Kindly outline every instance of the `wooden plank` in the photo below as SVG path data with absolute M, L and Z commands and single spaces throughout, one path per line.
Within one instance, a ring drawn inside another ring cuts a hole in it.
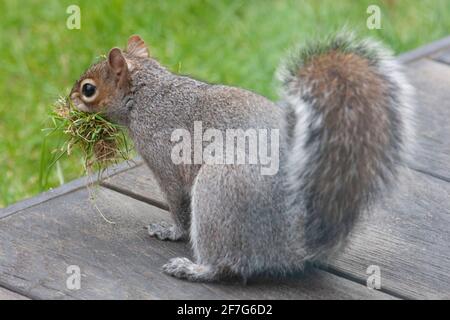
M 348 247 L 343 255 L 334 260 L 330 260 L 330 270 L 339 274 L 343 274 L 352 279 L 356 278 L 361 282 L 365 282 L 368 276 L 366 272 L 369 265 L 377 265 L 381 268 L 382 276 L 382 288 L 388 292 L 407 298 L 450 298 L 450 246 L 450 209 L 448 205 L 450 198 L 450 184 L 444 181 L 416 171 L 402 173 L 398 188 L 380 203 L 370 216 L 364 218 L 356 229 Z M 125 181 L 127 186 L 138 185 L 139 187 L 133 190 L 142 197 L 149 197 L 154 194 L 145 190 L 156 190 L 156 184 L 145 167 L 130 170 L 111 179 L 109 183 L 113 184 L 117 181 Z
M 433 60 L 449 65 L 450 65 L 450 48 L 441 51 L 436 54 L 433 55 Z
M 0 300 L 28 300 L 30 299 L 26 297 L 14 292 L 4 288 L 0 287 Z
M 436 53 L 447 48 L 450 48 L 450 36 L 444 38 L 428 44 L 411 51 L 402 54 L 398 56 L 398 60 L 404 63 L 409 63 L 426 57 Z
M 93 175 L 80 178 L 72 181 L 61 186 L 42 193 L 37 196 L 20 201 L 6 208 L 0 208 L 0 219 L 1 219 L 21 210 L 25 209 L 59 196 L 69 193 L 93 183 L 97 182 L 99 178 L 98 174 L 93 174 Z M 143 163 L 141 157 L 136 157 L 135 159 L 118 164 L 107 168 L 100 178 L 105 179 L 114 175 L 132 168 Z
M 144 226 L 150 223 L 168 219 L 168 214 L 160 209 L 130 198 L 111 190 L 100 188 L 96 191 L 95 204 L 115 225 L 105 222 L 87 199 L 89 193 L 84 189 L 44 202 L 0 220 L 0 282 L 20 292 L 27 292 L 30 297 L 42 299 L 240 299 L 389 299 L 394 297 L 375 290 L 371 290 L 359 284 L 323 271 L 312 271 L 314 275 L 290 280 L 258 281 L 245 286 L 240 284 L 205 284 L 191 283 L 173 278 L 162 273 L 160 268 L 169 258 L 179 256 L 189 256 L 187 244 L 161 241 L 148 237 Z M 66 274 L 67 267 L 72 265 L 80 266 L 81 276 L 80 290 L 69 290 L 65 285 L 70 274 Z
M 102 185 L 127 195 L 131 197 L 151 204 L 163 209 L 168 209 L 164 195 L 161 191 L 149 169 L 143 164 L 128 172 L 130 174 L 117 175 L 109 178 L 102 182 Z
M 428 59 L 424 59 L 410 64 L 407 70 L 407 74 L 415 88 L 416 95 L 417 125 L 417 146 L 414 157 L 410 163 L 412 167 L 450 181 L 450 145 L 449 141 L 450 135 L 450 66 L 445 65 Z
M 373 265 L 379 266 L 381 273 L 381 283 L 386 292 L 394 292 L 403 297 L 426 299 L 450 299 L 450 209 L 449 205 L 450 197 L 450 184 L 441 180 L 419 172 L 411 172 L 409 176 L 403 178 L 395 192 L 389 193 L 370 215 L 366 215 L 354 231 L 349 245 L 340 256 L 331 262 L 331 267 L 335 270 L 364 280 L 367 276 L 366 272 L 368 266 Z

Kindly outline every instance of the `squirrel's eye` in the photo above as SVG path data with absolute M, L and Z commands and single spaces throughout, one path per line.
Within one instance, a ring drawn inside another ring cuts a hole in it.
M 96 91 L 96 86 L 92 84 L 88 83 L 85 83 L 82 88 L 82 93 L 85 97 L 89 98 L 95 95 Z

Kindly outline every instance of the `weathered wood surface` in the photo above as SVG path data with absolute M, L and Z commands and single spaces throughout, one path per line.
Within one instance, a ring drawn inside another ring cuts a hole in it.
M 164 211 L 111 190 L 100 188 L 96 191 L 95 204 L 114 225 L 105 222 L 88 199 L 88 193 L 84 188 L 13 214 L 0 220 L 0 283 L 28 293 L 30 297 L 45 299 L 177 299 L 229 299 L 233 298 L 252 299 L 387 299 L 394 298 L 379 291 L 369 289 L 362 285 L 320 270 L 307 277 L 272 281 L 257 282 L 244 286 L 240 284 L 198 284 L 182 281 L 161 273 L 161 267 L 170 258 L 178 256 L 190 256 L 186 244 L 160 241 L 149 237 L 144 228 L 147 224 L 168 219 L 168 214 Z M 70 265 L 79 266 L 82 274 L 80 290 L 70 290 L 65 286 L 69 275 L 65 272 Z
M 26 297 L 14 292 L 4 288 L 0 287 L 0 300 L 28 300 L 30 299 Z
M 422 173 L 412 173 L 407 181 L 403 181 L 396 191 L 387 195 L 372 213 L 364 217 L 359 225 L 353 233 L 349 245 L 343 253 L 330 263 L 333 269 L 364 280 L 367 276 L 366 270 L 369 265 L 375 265 L 380 267 L 382 288 L 387 292 L 394 293 L 399 296 L 410 298 L 437 299 L 450 299 L 450 293 L 450 190 L 450 184 Z
M 38 204 L 85 187 L 88 185 L 98 181 L 98 178 L 105 179 L 130 169 L 143 163 L 142 158 L 138 157 L 135 159 L 107 168 L 100 178 L 97 174 L 90 176 L 84 177 L 74 180 L 59 187 L 42 193 L 37 196 L 23 200 L 8 207 L 4 208 L 0 208 L 0 219 L 16 212 L 33 206 Z
M 427 59 L 423 59 L 412 63 L 408 66 L 407 73 L 411 81 L 415 88 L 417 104 L 417 144 L 413 159 L 410 163 L 412 167 L 443 178 L 450 182 L 450 66 Z
M 437 53 L 432 56 L 435 61 L 436 59 L 436 61 L 450 65 L 450 46 L 449 44 L 449 48 L 445 49 L 446 50 L 441 50 Z
M 152 174 L 145 165 L 141 165 L 129 171 L 131 172 L 125 175 L 118 175 L 105 180 L 101 183 L 104 186 L 122 193 L 139 200 L 156 206 L 163 209 L 167 209 L 168 207 L 164 196 L 156 182 Z

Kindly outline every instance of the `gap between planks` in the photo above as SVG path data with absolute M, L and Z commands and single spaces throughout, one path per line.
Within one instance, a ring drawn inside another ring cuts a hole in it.
M 26 293 L 22 292 L 20 292 L 14 288 L 12 288 L 9 286 L 2 283 L 0 283 L 0 300 L 31 300 L 35 299 Z

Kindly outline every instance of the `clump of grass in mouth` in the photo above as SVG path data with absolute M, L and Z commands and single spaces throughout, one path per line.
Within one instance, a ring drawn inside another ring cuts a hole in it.
M 61 97 L 55 104 L 54 109 L 51 114 L 51 118 L 54 126 L 51 131 L 51 133 L 57 132 L 62 133 L 65 139 L 61 146 L 55 151 L 59 153 L 49 167 L 54 165 L 62 156 L 71 156 L 73 148 L 78 148 L 83 154 L 86 173 L 90 173 L 94 171 L 102 172 L 109 166 L 130 159 L 131 151 L 127 138 L 122 127 L 107 120 L 104 116 L 99 113 L 86 113 L 75 108 L 69 98 Z
M 77 148 L 83 153 L 84 166 L 86 175 L 90 175 L 93 171 L 98 171 L 98 177 L 97 182 L 101 181 L 101 175 L 108 166 L 124 161 L 130 160 L 131 156 L 131 149 L 126 136 L 122 127 L 109 121 L 99 113 L 88 113 L 77 110 L 68 97 L 61 97 L 56 102 L 53 110 L 50 115 L 53 125 L 49 134 L 60 133 L 64 138 L 63 142 L 55 151 L 57 154 L 48 169 L 50 169 L 64 156 L 71 156 L 73 149 Z M 88 184 L 89 197 L 92 201 L 93 205 L 105 221 L 111 224 L 115 224 L 115 222 L 108 220 L 95 203 L 92 191 Z M 92 180 L 90 184 L 95 183 Z

